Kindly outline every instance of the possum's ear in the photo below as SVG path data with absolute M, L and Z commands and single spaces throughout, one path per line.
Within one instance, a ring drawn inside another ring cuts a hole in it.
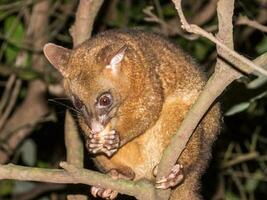
M 71 50 L 54 44 L 53 43 L 49 43 L 45 45 L 43 49 L 44 53 L 45 56 L 52 65 L 61 73 L 63 77 L 67 77 L 68 73 L 67 72 L 67 64 L 70 56 Z
M 119 49 L 111 58 L 110 60 L 109 58 L 109 62 L 107 66 L 106 67 L 107 69 L 111 69 L 113 73 L 114 73 L 118 72 L 122 61 L 124 59 L 125 53 L 127 49 L 127 46 L 125 45 Z

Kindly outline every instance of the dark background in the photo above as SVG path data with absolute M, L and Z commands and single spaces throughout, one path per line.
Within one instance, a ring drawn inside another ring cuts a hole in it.
M 267 199 L 267 167 L 267 136 L 266 129 L 267 122 L 266 107 L 267 103 L 266 94 L 266 80 L 260 83 L 256 76 L 246 76 L 232 84 L 219 99 L 224 117 L 220 135 L 213 148 L 213 158 L 207 171 L 203 176 L 202 193 L 207 200 L 217 200 L 221 199 L 232 200 L 242 199 L 253 200 Z M 173 4 L 166 0 L 111 0 L 105 2 L 98 15 L 94 29 L 93 34 L 109 29 L 119 28 L 124 29 L 136 28 L 156 32 L 164 35 L 180 46 L 194 58 L 200 65 L 199 67 L 209 75 L 212 73 L 216 58 L 216 52 L 215 45 L 206 39 L 194 37 L 178 29 L 179 23 Z M 13 64 L 21 48 L 26 48 L 27 44 L 21 42 L 25 34 L 26 23 L 20 12 L 24 8 L 31 10 L 34 3 L 26 4 L 27 1 L 18 1 L 0 0 L 0 93 L 2 97 L 5 84 L 10 73 L 16 73 L 23 82 L 15 108 L 22 102 L 27 93 L 29 83 L 37 78 L 43 78 L 48 85 L 59 81 L 59 76 L 47 62 L 47 72 L 40 74 L 33 70 L 31 63 L 32 55 L 39 52 L 28 50 L 28 61 L 19 74 Z M 65 109 L 71 105 L 68 100 L 59 98 L 48 93 L 47 100 L 52 112 L 46 121 L 38 124 L 32 134 L 26 138 L 10 157 L 10 162 L 21 165 L 51 168 L 57 168 L 60 161 L 65 160 L 64 133 L 64 123 Z M 238 25 L 239 16 L 246 16 L 263 24 L 267 24 L 267 0 L 236 0 L 233 21 L 235 50 L 248 58 L 253 59 L 267 51 L 267 37 L 265 33 L 245 25 Z M 48 30 L 56 32 L 49 41 L 71 48 L 72 42 L 69 32 L 70 27 L 74 21 L 76 7 L 78 2 L 69 0 L 54 0 L 52 4 Z M 198 20 L 201 13 L 212 1 L 200 0 L 186 0 L 183 6 L 185 14 L 189 22 L 193 22 L 214 33 L 217 33 L 217 20 L 216 11 L 209 17 L 200 23 Z M 22 182 L 6 180 L 0 182 L 0 199 L 21 199 L 38 188 L 47 187 L 46 184 Z M 66 194 L 76 189 L 51 186 L 50 190 L 42 192 L 38 197 L 28 198 L 41 200 L 64 199 Z M 146 20 L 148 16 L 142 11 L 149 6 L 155 7 L 152 11 L 156 17 L 162 21 L 164 25 Z M 61 10 L 71 5 L 75 8 L 70 13 L 63 15 Z M 95 168 L 87 155 L 86 161 L 88 168 Z M 85 193 L 90 190 L 86 188 L 83 192 Z M 253 80 L 255 84 L 251 86 Z

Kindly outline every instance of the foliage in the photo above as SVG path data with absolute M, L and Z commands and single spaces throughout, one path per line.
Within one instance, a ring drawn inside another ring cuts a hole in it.
M 241 199 L 242 195 L 249 199 L 264 199 L 267 195 L 267 176 L 266 167 L 267 143 L 266 126 L 267 118 L 266 77 L 248 77 L 239 81 L 226 91 L 222 98 L 222 109 L 225 115 L 223 129 L 218 141 L 215 146 L 213 163 L 204 178 L 204 193 L 205 199 L 210 199 L 218 194 L 222 199 L 233 200 Z M 34 49 L 30 41 L 25 40 L 29 26 L 28 15 L 36 1 L 9 0 L 0 0 L 0 45 L 0 94 L 3 99 L 5 86 L 10 76 L 14 74 L 22 83 L 16 102 L 11 113 L 17 109 L 28 93 L 29 85 L 37 79 L 43 79 L 49 87 L 60 80 L 60 76 L 47 65 L 42 73 L 32 66 L 33 56 L 41 54 L 41 49 Z M 107 29 L 118 28 L 137 28 L 156 32 L 165 35 L 192 55 L 197 61 L 205 66 L 205 70 L 209 72 L 213 70 L 215 46 L 208 40 L 201 38 L 196 38 L 190 41 L 185 33 L 164 32 L 161 23 L 146 21 L 143 9 L 150 5 L 154 7 L 153 13 L 168 25 L 178 20 L 173 4 L 166 0 L 147 0 L 143 1 L 135 0 L 111 0 L 106 2 L 98 16 L 95 26 L 94 33 Z M 59 104 L 70 106 L 68 102 L 59 101 L 58 105 L 49 103 L 50 108 L 56 111 L 58 120 L 46 118 L 34 128 L 33 134 L 21 142 L 21 144 L 11 156 L 12 162 L 24 165 L 44 167 L 55 166 L 59 160 L 64 160 L 64 140 L 63 135 L 64 107 Z M 49 24 L 47 28 L 47 37 L 52 41 L 68 47 L 72 46 L 68 32 L 73 22 L 75 10 L 73 9 L 69 12 L 62 12 L 76 2 L 71 0 L 58 0 L 52 2 L 51 13 L 47 13 L 49 17 Z M 267 51 L 267 36 L 259 31 L 245 26 L 234 26 L 236 50 L 247 55 L 257 56 Z M 263 24 L 267 22 L 267 17 L 262 21 L 262 12 L 266 11 L 266 1 L 245 1 L 237 0 L 235 14 L 236 18 L 239 14 L 245 15 L 254 20 L 260 20 Z M 36 184 L 16 181 L 0 181 L 0 198 L 10 199 L 16 194 L 28 191 L 36 186 Z M 189 0 L 184 3 L 185 12 L 190 21 L 195 18 L 209 2 L 204 0 Z M 201 26 L 215 33 L 217 21 L 215 14 Z M 257 156 L 234 164 L 226 168 L 221 167 L 228 164 L 242 156 L 247 155 L 257 151 Z M 17 63 L 22 51 L 26 54 L 26 58 L 18 67 Z M 35 199 L 52 199 L 51 194 L 46 193 Z M 214 179 L 218 181 L 209 188 L 205 186 Z M 47 98 L 56 99 L 50 92 Z M 58 194 L 58 199 L 66 194 Z M 221 187 L 225 192 L 220 194 Z M 2 109 L 0 109 L 0 120 L 2 113 Z

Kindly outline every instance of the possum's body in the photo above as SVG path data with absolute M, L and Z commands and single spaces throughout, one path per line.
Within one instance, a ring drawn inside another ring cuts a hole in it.
M 172 135 L 176 132 L 189 109 L 196 100 L 206 81 L 199 67 L 180 49 L 161 37 L 154 34 L 138 31 L 125 32 L 121 31 L 106 31 L 87 41 L 72 51 L 66 64 L 68 77 L 65 82 L 65 86 L 70 95 L 76 94 L 86 106 L 93 110 L 91 100 L 100 90 L 108 88 L 113 91 L 112 93 L 118 100 L 119 104 L 110 121 L 112 127 L 119 135 L 122 145 L 114 155 L 110 158 L 103 155 L 96 156 L 95 160 L 98 167 L 105 172 L 115 169 L 127 176 L 135 175 L 134 180 L 145 178 L 154 180 L 153 171 L 159 162 L 163 151 L 168 144 Z M 198 191 L 200 177 L 207 164 L 210 157 L 211 146 L 218 132 L 220 115 L 218 106 L 214 106 L 204 118 L 189 141 L 178 162 L 184 166 L 184 181 L 172 191 L 171 199 L 195 200 L 200 199 Z M 105 58 L 112 57 L 113 53 L 123 46 L 127 47 L 124 57 L 120 64 L 119 70 L 111 73 L 106 69 Z M 80 124 L 86 135 L 90 135 L 90 126 L 81 118 Z

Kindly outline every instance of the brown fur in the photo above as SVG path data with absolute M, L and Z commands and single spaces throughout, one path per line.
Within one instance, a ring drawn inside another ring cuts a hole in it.
M 75 94 L 89 107 L 93 105 L 93 101 L 99 92 L 109 88 L 114 89 L 117 95 L 119 107 L 112 120 L 113 128 L 119 133 L 122 145 L 117 153 L 110 158 L 102 155 L 96 156 L 96 162 L 101 170 L 106 171 L 114 168 L 129 176 L 135 175 L 135 180 L 143 178 L 154 180 L 152 171 L 159 162 L 163 151 L 166 147 L 188 111 L 198 96 L 204 85 L 205 79 L 200 70 L 191 59 L 177 47 L 166 40 L 154 34 L 138 31 L 123 32 L 119 31 L 107 31 L 87 41 L 72 51 L 70 57 L 60 67 L 59 71 L 64 71 L 65 87 L 70 94 Z M 202 121 L 179 159 L 179 163 L 184 165 L 185 181 L 172 192 L 171 199 L 194 200 L 200 199 L 198 192 L 200 176 L 205 168 L 210 157 L 210 149 L 218 131 L 220 114 L 218 106 L 214 106 Z M 114 76 L 105 68 L 108 58 L 124 45 L 127 45 L 126 53 L 118 76 Z M 89 133 L 89 129 L 81 117 L 80 123 L 85 135 Z

